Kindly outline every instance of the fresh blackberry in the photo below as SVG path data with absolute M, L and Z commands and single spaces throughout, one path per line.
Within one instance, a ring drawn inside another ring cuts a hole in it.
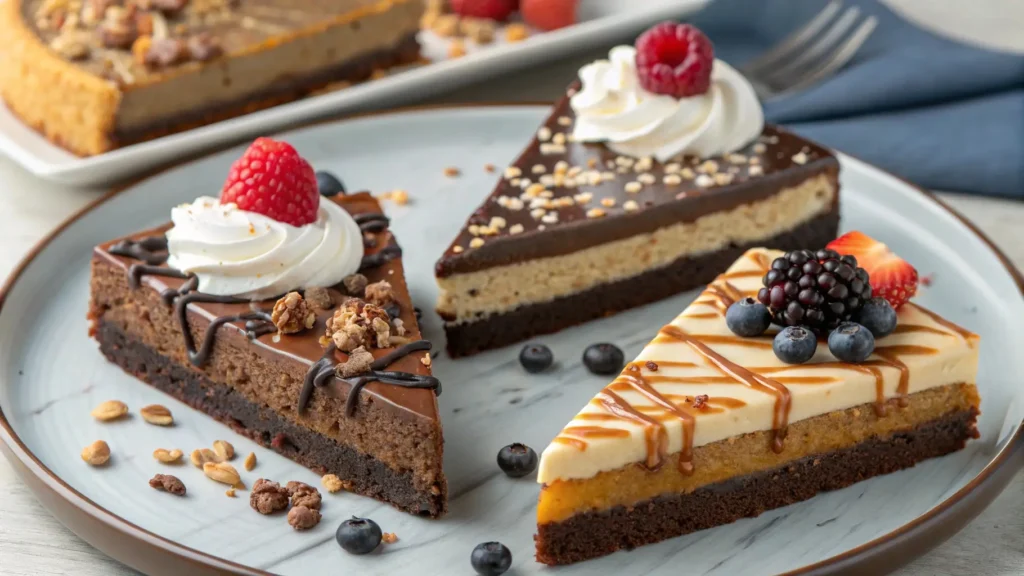
M 758 300 L 771 310 L 773 322 L 781 326 L 805 326 L 820 335 L 827 334 L 841 323 L 850 319 L 872 295 L 868 273 L 857 265 L 856 257 L 841 254 L 833 250 L 825 249 L 814 252 L 805 249 L 792 251 L 774 260 L 771 267 L 762 280 L 764 287 L 758 291 Z

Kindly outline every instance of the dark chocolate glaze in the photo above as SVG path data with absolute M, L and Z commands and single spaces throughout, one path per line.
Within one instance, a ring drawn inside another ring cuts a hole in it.
M 236 298 L 213 296 L 196 292 L 198 278 L 163 266 L 141 264 L 132 256 L 112 253 L 111 248 L 125 241 L 114 241 L 96 248 L 93 257 L 122 268 L 133 284 L 156 290 L 166 302 L 174 304 L 189 358 L 195 364 L 200 365 L 207 360 L 217 339 L 249 338 L 257 352 L 275 361 L 296 362 L 304 365 L 304 372 L 313 374 L 313 388 L 321 388 L 330 396 L 354 404 L 361 392 L 375 397 L 378 406 L 385 406 L 402 417 L 438 419 L 435 391 L 439 390 L 439 383 L 430 376 L 429 369 L 408 353 L 418 350 L 420 334 L 402 273 L 400 251 L 390 231 L 385 228 L 367 234 L 374 237 L 380 249 L 368 249 L 369 265 L 361 269 L 371 282 L 386 280 L 391 283 L 401 303 L 400 316 L 414 345 L 398 355 L 398 349 L 370 350 L 377 359 L 374 370 L 385 375 L 382 379 L 354 383 L 334 377 L 334 362 L 344 360 L 344 355 L 336 350 L 320 367 L 331 366 L 319 379 L 320 371 L 311 369 L 326 355 L 319 341 L 325 332 L 325 323 L 333 311 L 320 312 L 313 328 L 297 334 L 279 336 L 270 322 L 269 307 L 273 305 L 273 300 L 256 303 Z M 381 222 L 379 204 L 367 192 L 331 198 L 364 222 Z M 127 239 L 137 245 L 151 237 L 162 236 L 169 224 L 157 229 L 139 233 Z M 205 330 L 198 347 L 188 326 Z M 337 303 L 344 289 L 332 288 Z M 308 405 L 308 397 L 302 403 Z
M 140 240 L 123 239 L 109 248 L 110 253 L 143 261 L 150 265 L 159 265 L 165 263 L 168 257 L 168 243 L 166 238 L 163 234 L 141 238 Z
M 542 154 L 540 141 L 534 138 L 513 165 L 522 171 L 522 177 L 537 183 L 542 175 L 533 174 L 533 166 L 543 165 L 547 174 L 552 174 L 556 163 L 563 161 L 572 167 L 616 173 L 614 179 L 593 185 L 585 184 L 577 187 L 547 186 L 555 199 L 574 196 L 582 192 L 592 193 L 592 200 L 557 209 L 559 221 L 548 224 L 532 217 L 528 199 L 521 210 L 513 210 L 496 203 L 500 196 L 517 198 L 525 191 L 503 176 L 492 193 L 472 214 L 464 227 L 436 264 L 436 276 L 442 277 L 530 260 L 567 254 L 598 245 L 652 231 L 676 223 L 693 221 L 704 215 L 771 197 L 781 188 L 796 185 L 817 174 L 828 173 L 834 179 L 838 172 L 838 161 L 829 150 L 778 127 L 768 125 L 758 140 L 737 153 L 709 158 L 718 164 L 718 172 L 733 174 L 731 183 L 700 187 L 691 179 L 683 179 L 679 185 L 664 185 L 665 165 L 655 161 L 648 173 L 656 179 L 636 193 L 625 192 L 625 185 L 641 176 L 634 169 L 622 174 L 606 166 L 620 156 L 603 145 L 565 142 L 565 153 Z M 574 116 L 567 96 L 557 104 L 544 124 L 553 134 L 571 135 Z M 485 244 L 471 249 L 468 225 L 488 225 L 494 217 L 501 217 L 507 224 L 497 235 L 483 237 Z M 684 157 L 673 161 L 696 172 L 703 159 Z M 587 210 L 600 207 L 606 216 L 588 219 Z M 623 206 L 630 199 L 638 204 L 638 211 L 626 211 Z M 761 174 L 751 174 L 751 164 L 747 160 L 755 158 Z M 513 225 L 522 225 L 523 232 L 513 235 L 508 231 Z M 794 161 L 793 156 L 804 153 L 804 164 Z M 608 208 L 600 200 L 610 198 L 616 202 Z

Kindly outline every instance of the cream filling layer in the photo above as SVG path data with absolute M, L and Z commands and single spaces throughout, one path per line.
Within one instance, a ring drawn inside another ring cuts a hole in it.
M 822 344 L 808 364 L 787 366 L 774 356 L 769 336 L 756 339 L 735 337 L 725 325 L 722 293 L 736 297 L 755 294 L 766 269 L 781 252 L 755 248 L 743 256 L 651 341 L 630 365 L 640 368 L 635 373 L 628 369 L 586 405 L 542 453 L 537 482 L 587 478 L 634 463 L 650 463 L 652 434 L 657 435 L 656 426 L 636 417 L 616 417 L 608 410 L 609 391 L 639 413 L 664 426 L 664 454 L 676 454 L 684 449 L 684 419 L 629 382 L 631 374 L 640 376 L 652 390 L 692 418 L 692 448 L 746 433 L 776 429 L 779 413 L 776 395 L 743 382 L 727 364 L 735 365 L 785 386 L 791 403 L 787 416 L 790 423 L 848 408 L 950 384 L 975 382 L 978 359 L 978 337 L 911 303 L 899 309 L 898 331 L 876 342 L 876 352 L 865 365 L 839 363 Z M 714 361 L 694 346 L 672 335 L 682 331 L 727 362 Z M 709 396 L 706 409 L 696 409 L 691 401 L 700 394 Z M 884 403 L 888 410 L 900 410 L 894 401 Z M 657 371 L 645 367 L 648 360 L 657 364 Z
M 598 285 L 625 279 L 665 266 L 682 257 L 700 255 L 721 249 L 731 244 L 750 244 L 778 235 L 829 210 L 834 202 L 836 189 L 827 175 L 819 174 L 764 200 L 705 215 L 693 221 L 666 226 L 652 232 L 610 242 L 565 255 L 532 260 L 438 279 L 440 289 L 437 310 L 456 323 L 471 321 L 488 315 L 505 313 L 521 306 L 545 302 L 587 290 Z

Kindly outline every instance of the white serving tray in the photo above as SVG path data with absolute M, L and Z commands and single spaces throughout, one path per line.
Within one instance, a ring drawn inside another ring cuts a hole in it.
M 393 106 L 420 99 L 489 77 L 562 57 L 569 54 L 625 38 L 660 20 L 675 19 L 693 12 L 706 5 L 707 0 L 581 0 L 578 24 L 556 31 L 535 35 L 524 41 L 512 44 L 501 42 L 478 48 L 471 48 L 465 57 L 445 61 L 445 51 L 438 38 L 428 33 L 421 34 L 424 52 L 434 63 L 409 69 L 379 79 L 195 129 L 118 149 L 98 156 L 80 158 L 54 145 L 19 121 L 0 102 L 0 151 L 34 174 L 45 179 L 78 186 L 109 184 L 140 173 L 155 166 L 224 144 L 275 131 L 307 121 L 353 111 Z

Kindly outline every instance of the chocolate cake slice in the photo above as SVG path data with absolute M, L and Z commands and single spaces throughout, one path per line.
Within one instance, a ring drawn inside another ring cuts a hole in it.
M 231 427 L 235 431 L 321 474 L 337 474 L 351 492 L 373 497 L 408 512 L 434 518 L 445 514 L 447 487 L 442 468 L 443 440 L 436 398 L 441 386 L 430 370 L 429 344 L 421 336 L 404 278 L 400 250 L 377 201 L 366 193 L 322 199 L 335 202 L 351 215 L 363 233 L 365 246 L 360 273 L 329 289 L 313 289 L 261 301 L 205 294 L 197 290 L 197 277 L 167 266 L 167 225 L 97 246 L 92 261 L 90 316 L 93 334 L 105 356 L 131 374 Z M 329 324 L 339 330 L 342 319 L 369 315 L 371 308 L 385 324 L 373 323 L 378 344 L 344 354 L 327 334 Z
M 766 126 L 759 138 L 733 153 L 708 157 L 680 156 L 664 162 L 648 157 L 636 158 L 616 153 L 604 144 L 572 141 L 575 116 L 569 99 L 580 86 L 576 83 L 554 108 L 520 157 L 508 168 L 490 196 L 476 210 L 437 263 L 436 275 L 440 290 L 437 312 L 444 318 L 448 351 L 453 356 L 464 356 L 558 330 L 644 304 L 706 284 L 746 250 L 762 244 L 784 249 L 823 245 L 836 236 L 839 217 L 839 163 L 831 151 L 778 127 Z

